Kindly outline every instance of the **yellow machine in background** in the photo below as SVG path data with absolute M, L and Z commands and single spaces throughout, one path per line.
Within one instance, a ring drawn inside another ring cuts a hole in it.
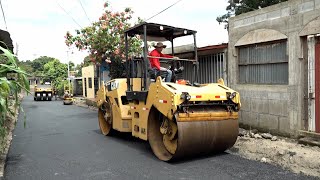
M 65 84 L 64 87 L 63 103 L 65 105 L 69 105 L 73 104 L 73 88 L 71 84 L 72 83 L 67 83 L 69 84 Z
M 35 85 L 34 88 L 34 101 L 42 101 L 40 100 L 46 101 L 44 100 L 51 101 L 52 99 L 53 93 L 53 89 L 49 83 L 42 85 Z
M 147 46 L 145 46 L 143 58 L 127 58 L 127 78 L 118 79 L 114 79 L 102 85 L 97 94 L 97 104 L 99 108 L 98 115 L 99 124 L 102 134 L 108 135 L 115 130 L 122 132 L 131 132 L 133 136 L 148 141 L 154 153 L 160 160 L 167 161 L 184 157 L 215 152 L 222 152 L 234 145 L 238 135 L 238 112 L 241 106 L 239 93 L 225 86 L 222 79 L 218 83 L 202 84 L 179 81 L 185 83 L 164 82 L 160 76 L 156 77 L 152 71 L 147 71 L 150 67 L 147 52 Z M 127 49 L 129 45 L 127 40 L 128 36 L 143 35 L 145 45 L 149 36 L 160 38 L 170 39 L 173 47 L 173 39 L 184 36 L 193 35 L 195 47 L 195 60 L 184 60 L 187 62 L 192 62 L 197 71 L 197 53 L 195 36 L 196 31 L 153 23 L 142 23 L 130 29 L 125 32 L 126 42 Z

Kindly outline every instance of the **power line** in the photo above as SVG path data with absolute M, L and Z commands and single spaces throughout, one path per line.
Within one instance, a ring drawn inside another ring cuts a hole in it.
M 68 15 L 69 15 L 76 24 L 82 29 L 81 25 L 66 11 L 59 3 L 57 0 L 56 1 L 56 2 L 61 9 Z M 0 1 L 1 1 L 2 0 L 0 0 Z
M 90 23 L 91 23 L 91 22 L 83 6 L 81 2 L 81 0 L 78 0 L 86 16 Z
M 179 0 L 177 1 L 173 4 L 169 6 L 163 10 L 156 14 L 144 21 L 147 21 L 153 18 L 158 15 L 167 10 L 179 2 L 183 0 Z
M 0 0 L 0 4 L 3 16 L 3 17 L 5 24 L 7 32 L 8 30 L 6 20 L 4 12 L 2 5 L 2 4 L 1 0 Z

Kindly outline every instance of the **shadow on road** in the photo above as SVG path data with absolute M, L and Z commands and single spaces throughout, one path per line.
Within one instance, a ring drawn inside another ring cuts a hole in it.
M 116 141 L 121 144 L 125 145 L 138 150 L 143 154 L 147 155 L 149 158 L 158 160 L 156 156 L 154 155 L 152 150 L 148 142 L 135 137 L 133 137 L 131 133 L 127 133 L 115 131 L 110 135 L 106 136 L 106 138 L 109 138 Z M 210 158 L 223 156 L 230 155 L 229 153 L 225 152 L 218 153 L 214 152 L 216 153 L 203 154 L 191 156 L 186 157 L 181 159 L 172 160 L 166 163 L 168 163 L 173 165 L 177 165 L 205 159 L 209 159 Z M 92 131 L 102 136 L 101 131 L 98 129 Z

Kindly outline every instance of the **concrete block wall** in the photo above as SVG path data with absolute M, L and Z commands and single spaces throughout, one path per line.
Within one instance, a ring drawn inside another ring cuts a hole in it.
M 304 109 L 306 105 L 304 98 L 307 92 L 305 92 L 307 84 L 305 77 L 307 73 L 305 65 L 307 64 L 303 48 L 303 42 L 308 34 L 320 33 L 320 0 L 290 0 L 286 2 L 271 6 L 230 18 L 229 23 L 228 68 L 229 84 L 232 88 L 240 92 L 241 97 L 242 107 L 240 114 L 240 123 L 247 126 L 281 134 L 293 136 L 297 135 L 297 131 L 303 129 L 307 116 Z M 238 83 L 239 76 L 238 69 L 238 50 L 236 46 L 237 42 L 252 42 L 256 43 L 272 41 L 274 37 L 286 37 L 287 47 L 288 65 L 289 77 L 287 85 L 265 85 L 243 84 Z M 248 37 L 248 34 L 256 35 L 255 31 L 260 32 L 260 36 Z M 279 35 L 274 35 L 275 30 Z M 309 23 L 313 25 L 308 28 Z
M 251 85 L 249 90 L 247 85 L 240 86 L 240 85 L 236 87 L 241 96 L 241 102 L 242 106 L 241 108 L 239 122 L 244 125 L 253 128 L 257 128 L 262 130 L 268 132 L 276 133 L 286 135 L 290 135 L 290 125 L 288 120 L 289 104 L 289 96 L 286 88 L 278 87 L 272 90 L 263 89 L 255 86 L 257 85 Z

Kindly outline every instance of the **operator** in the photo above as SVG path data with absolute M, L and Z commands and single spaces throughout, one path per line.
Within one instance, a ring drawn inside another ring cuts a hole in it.
M 150 63 L 151 67 L 152 68 L 157 70 L 155 71 L 162 72 L 166 72 L 166 75 L 165 82 L 171 82 L 172 75 L 172 71 L 166 68 L 162 67 L 160 67 L 160 63 L 159 58 L 149 58 Z M 169 55 L 163 54 L 161 53 L 163 49 L 164 48 L 167 46 L 160 42 L 158 42 L 154 47 L 155 49 L 149 53 L 149 56 L 158 57 L 174 58 L 178 58 Z
M 102 79 L 105 83 L 111 80 L 110 74 L 111 58 L 110 54 L 106 55 L 106 54 L 102 56 L 102 62 L 101 60 L 100 70 Z

